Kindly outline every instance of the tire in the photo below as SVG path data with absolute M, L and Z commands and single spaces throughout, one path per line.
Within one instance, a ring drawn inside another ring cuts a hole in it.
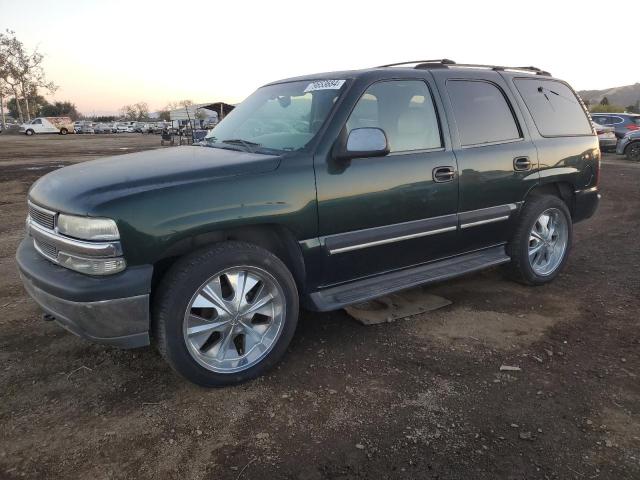
M 640 162 L 640 142 L 634 142 L 626 147 L 625 150 L 625 154 L 627 159 L 633 161 Z
M 30 136 L 34 135 L 35 134 L 34 130 L 30 129 L 28 129 L 25 131 L 25 135 Z
M 567 205 L 558 197 L 551 195 L 531 196 L 525 203 L 519 217 L 517 226 L 512 238 L 507 247 L 507 252 L 511 258 L 511 262 L 507 266 L 507 271 L 513 279 L 521 283 L 534 286 L 543 285 L 554 280 L 565 265 L 570 252 L 573 232 L 571 216 Z M 555 225 L 555 241 L 549 229 L 544 228 L 545 217 L 542 215 L 548 215 Z
M 245 242 L 231 241 L 217 244 L 179 259 L 164 276 L 156 292 L 153 303 L 152 334 L 153 340 L 160 353 L 176 372 L 191 382 L 204 387 L 218 387 L 240 383 L 261 375 L 275 365 L 284 354 L 295 332 L 299 310 L 299 298 L 295 282 L 289 270 L 276 256 L 264 249 Z M 252 276 L 261 280 L 245 293 L 245 285 L 251 285 Z M 242 313 L 260 305 L 266 299 L 265 306 L 245 315 Z M 217 296 L 201 295 L 215 290 Z M 233 285 L 242 284 L 243 288 L 234 289 Z M 234 311 L 229 313 L 216 305 Z M 243 283 L 240 274 L 243 270 L 245 275 Z M 211 303 L 214 297 L 219 303 Z M 243 303 L 245 307 L 234 309 Z

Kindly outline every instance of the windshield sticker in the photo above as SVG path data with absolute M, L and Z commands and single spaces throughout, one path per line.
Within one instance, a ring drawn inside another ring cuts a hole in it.
M 311 83 L 305 88 L 304 92 L 310 92 L 319 90 L 338 89 L 342 87 L 346 80 L 323 80 L 317 81 Z

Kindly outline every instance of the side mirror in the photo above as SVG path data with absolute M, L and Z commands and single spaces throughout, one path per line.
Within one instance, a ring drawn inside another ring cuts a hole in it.
M 341 139 L 336 146 L 335 158 L 346 160 L 355 158 L 376 157 L 384 156 L 388 154 L 390 150 L 385 132 L 379 128 L 368 127 L 352 129 L 345 141 L 342 134 Z

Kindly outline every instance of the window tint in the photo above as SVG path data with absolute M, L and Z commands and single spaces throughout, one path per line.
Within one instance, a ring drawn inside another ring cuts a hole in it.
M 452 80 L 447 82 L 447 88 L 452 104 L 455 119 L 460 137 L 460 141 L 463 146 L 475 145 L 513 140 L 521 137 L 512 112 L 502 92 L 494 85 L 488 82 L 480 81 Z
M 442 146 L 440 132 L 436 114 L 431 95 L 426 84 L 421 81 L 389 81 L 376 83 L 367 89 L 354 108 L 347 123 L 348 132 L 356 128 L 371 127 L 377 127 L 385 130 L 391 152 L 438 148 Z
M 608 117 L 600 115 L 596 115 L 598 116 L 592 116 L 593 121 L 598 124 L 603 125 L 609 124 Z
M 580 102 L 572 90 L 561 82 L 550 80 L 542 80 L 535 78 L 529 79 L 515 79 L 514 83 L 522 96 L 532 116 L 536 126 L 541 135 L 550 136 L 592 135 L 592 131 L 588 119 Z

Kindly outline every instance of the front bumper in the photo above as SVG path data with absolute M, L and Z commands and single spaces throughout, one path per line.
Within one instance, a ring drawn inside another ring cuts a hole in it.
M 118 274 L 100 277 L 84 275 L 54 264 L 37 252 L 30 237 L 26 237 L 21 243 L 16 254 L 16 258 L 20 275 L 26 290 L 45 312 L 54 317 L 59 324 L 80 337 L 96 342 L 127 348 L 141 347 L 149 344 L 149 327 L 150 323 L 149 302 L 151 279 L 153 270 L 152 266 L 131 267 Z

